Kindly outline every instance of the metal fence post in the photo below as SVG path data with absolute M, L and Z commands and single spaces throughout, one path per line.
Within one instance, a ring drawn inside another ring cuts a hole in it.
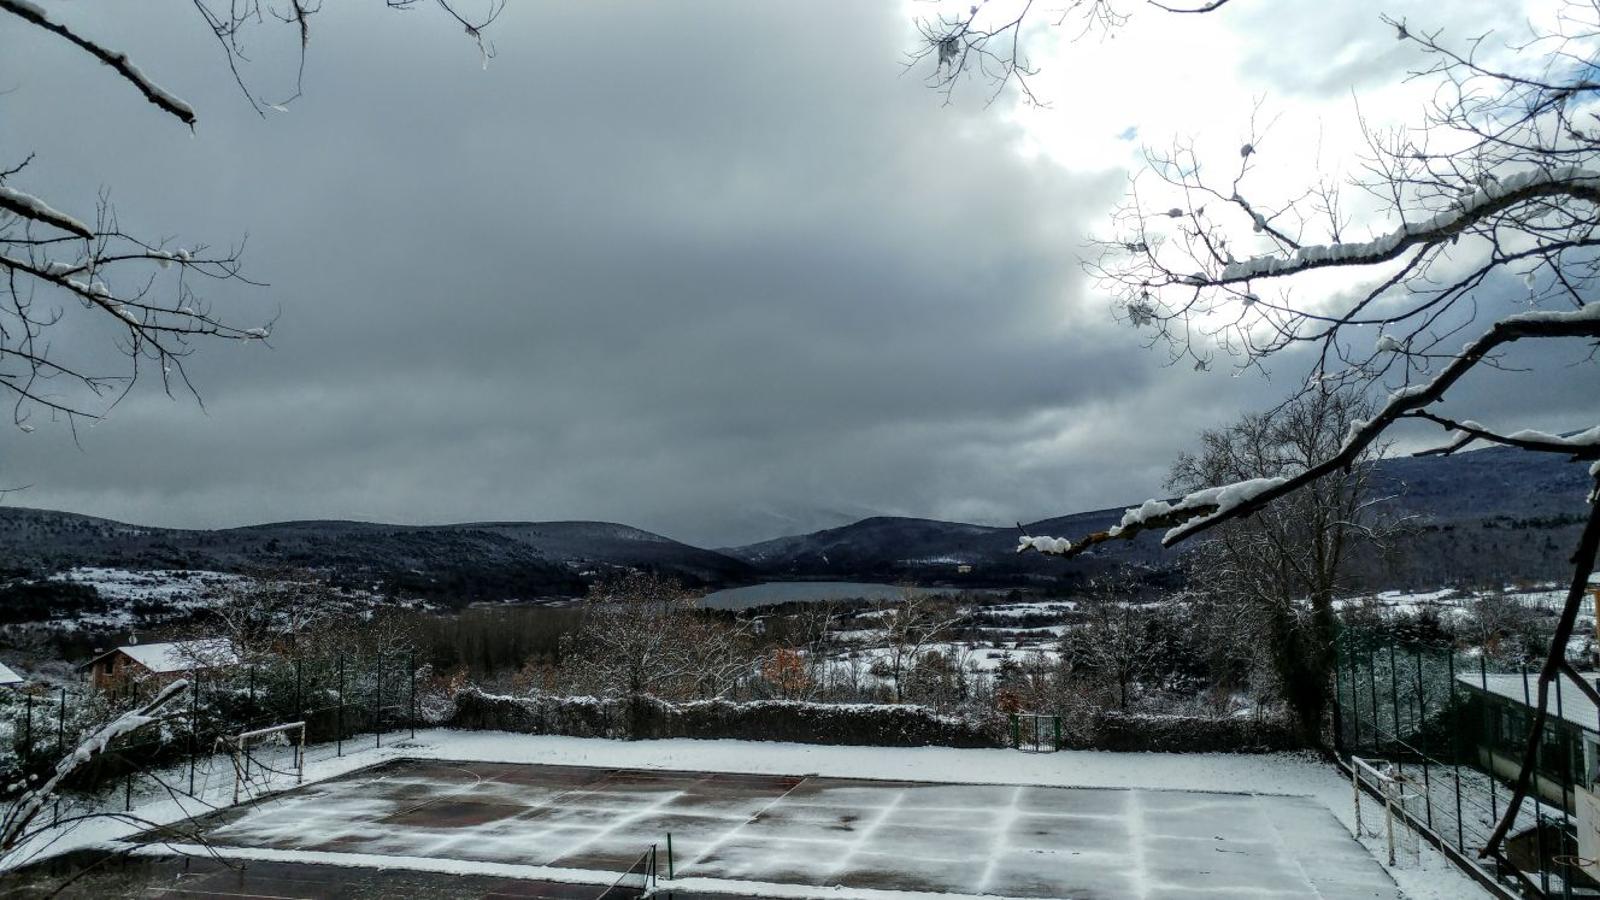
M 1350 663 L 1350 681 L 1351 701 L 1350 705 L 1353 733 L 1354 731 L 1351 750 L 1352 755 L 1360 751 L 1361 745 L 1360 740 L 1361 736 L 1359 694 L 1358 689 L 1359 681 L 1353 639 L 1348 637 L 1345 641 L 1345 651 Z
M 409 712 L 410 726 L 410 737 L 415 738 L 416 724 L 418 716 L 417 703 L 417 670 L 415 664 L 415 650 L 408 651 L 407 663 L 410 676 L 410 708 Z
M 1400 778 L 1404 779 L 1403 760 L 1403 753 L 1398 752 L 1401 739 L 1401 732 L 1399 714 L 1397 679 L 1397 670 L 1394 641 L 1391 637 L 1389 644 L 1389 667 L 1391 686 L 1391 709 L 1393 728 L 1392 740 L 1397 744 L 1397 750 L 1395 762 L 1397 772 Z
M 63 687 L 60 692 L 60 701 L 58 717 L 58 739 L 57 756 L 61 757 L 65 755 L 65 727 L 66 705 L 66 691 Z
M 376 655 L 375 673 L 376 677 L 373 711 L 375 739 L 375 747 L 381 748 L 382 720 L 382 698 L 383 676 L 382 669 L 383 655 L 380 650 Z
M 196 787 L 196 771 L 198 751 L 198 698 L 200 690 L 199 676 L 197 671 L 191 685 L 190 748 L 189 783 L 189 795 L 194 796 Z
M 1490 670 L 1483 659 L 1483 653 L 1481 648 L 1478 652 L 1478 686 L 1483 688 L 1483 697 L 1490 695 Z M 1490 818 L 1499 818 L 1499 791 L 1494 790 L 1494 778 L 1491 774 L 1490 781 Z M 1483 720 L 1491 716 L 1489 703 L 1480 703 L 1483 709 Z M 1483 722 L 1483 732 L 1487 738 L 1493 730 L 1490 726 L 1494 722 Z M 1489 753 L 1494 753 L 1495 748 L 1491 744 Z M 1493 765 L 1493 757 L 1490 757 L 1490 764 Z
M 345 731 L 345 657 L 342 650 L 338 657 L 338 695 L 337 718 L 336 747 L 336 756 L 342 757 L 342 743 Z
M 1465 854 L 1464 837 L 1464 826 L 1462 820 L 1460 765 L 1460 733 L 1462 718 L 1456 695 L 1455 651 L 1453 647 L 1447 649 L 1448 676 L 1450 680 L 1449 687 L 1451 752 L 1454 771 L 1454 784 L 1455 814 L 1457 829 L 1457 851 Z
M 1563 859 L 1563 897 L 1571 898 L 1571 855 L 1566 852 L 1565 841 L 1570 825 L 1570 819 L 1567 809 L 1571 764 L 1571 753 L 1570 748 L 1563 746 L 1561 764 L 1559 768 L 1561 797 L 1561 842 L 1555 850 Z M 1561 682 L 1565 680 L 1558 675 L 1554 680 L 1556 709 L 1556 722 L 1557 734 L 1562 733 L 1566 728 L 1563 711 Z
M 1332 721 L 1335 755 L 1345 750 L 1345 741 L 1342 711 L 1342 680 L 1337 662 L 1337 641 L 1335 647 L 1335 661 L 1332 668 L 1335 681 L 1333 697 L 1332 714 Z
M 1395 814 L 1394 807 L 1394 790 L 1392 785 L 1384 784 L 1387 851 L 1387 861 L 1392 868 L 1395 864 L 1396 858 L 1395 852 L 1396 846 L 1394 827 Z
M 1544 841 L 1544 814 L 1539 811 L 1539 802 L 1536 798 L 1534 805 L 1535 817 L 1535 830 L 1536 848 L 1541 887 L 1541 893 L 1547 897 L 1549 893 L 1549 874 L 1544 862 L 1547 857 Z
M 1417 691 L 1418 713 L 1417 725 L 1418 741 L 1418 751 L 1422 759 L 1421 763 L 1424 785 L 1425 817 L 1428 828 L 1433 829 L 1430 767 L 1429 760 L 1431 756 L 1422 742 L 1427 732 L 1425 723 L 1426 717 L 1422 671 L 1421 649 L 1413 652 Z
M 1379 745 L 1380 735 L 1380 720 L 1379 716 L 1376 665 L 1376 649 L 1375 645 L 1369 649 L 1369 682 L 1371 705 L 1373 737 L 1373 754 L 1378 754 L 1382 751 Z
M 1361 795 L 1359 781 L 1359 770 L 1356 757 L 1352 756 L 1350 761 L 1351 779 L 1353 794 L 1356 836 L 1358 840 L 1363 836 L 1363 830 L 1361 814 Z

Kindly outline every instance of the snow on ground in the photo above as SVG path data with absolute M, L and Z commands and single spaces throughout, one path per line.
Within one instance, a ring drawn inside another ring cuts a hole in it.
M 1558 613 L 1565 601 L 1567 590 L 1565 586 L 1547 584 L 1528 588 L 1507 585 L 1500 591 L 1478 592 L 1449 588 L 1426 591 L 1407 591 L 1393 590 L 1344 597 L 1335 601 L 1336 608 L 1344 611 L 1367 605 L 1374 606 L 1390 615 L 1415 615 L 1429 609 L 1446 621 L 1462 619 L 1469 615 L 1472 602 L 1482 595 L 1501 593 L 1525 607 L 1553 615 Z M 1592 597 L 1585 597 L 1580 606 L 1580 614 L 1592 618 L 1594 614 Z
M 201 570 L 155 570 L 139 571 L 106 567 L 77 567 L 50 576 L 50 580 L 93 587 L 109 607 L 107 613 L 83 615 L 79 620 L 83 625 L 125 627 L 135 623 L 140 607 L 157 610 L 162 618 L 182 615 L 213 603 L 229 590 L 250 580 L 244 576 Z
M 1354 808 L 1350 784 L 1336 768 L 1309 754 L 1146 754 L 1067 750 L 1050 754 L 1026 754 L 1004 749 L 904 748 L 871 748 L 760 742 L 677 740 L 626 742 L 485 732 L 444 732 L 418 733 L 419 751 L 435 758 L 621 767 L 915 780 L 960 784 L 1009 783 L 1014 784 L 1259 793 L 1311 797 L 1328 809 L 1348 829 L 1354 829 Z M 1423 846 L 1419 862 L 1388 869 L 1406 896 L 1415 900 L 1440 900 L 1489 896 L 1433 849 Z M 1362 841 L 1376 858 L 1380 841 L 1370 838 Z
M 1052 643 L 1047 646 L 1021 647 L 1014 648 L 971 646 L 964 642 L 944 642 L 928 644 L 921 648 L 918 657 L 938 651 L 963 671 L 993 673 L 1006 659 L 1019 664 L 1053 665 L 1059 659 L 1059 652 Z M 850 657 L 858 660 L 860 664 L 869 667 L 880 661 L 885 665 L 891 664 L 894 649 L 887 647 L 857 647 L 829 660 L 835 671 L 848 669 Z M 909 668 L 913 662 L 909 657 L 903 663 Z M 1052 639 L 1055 635 L 1046 633 L 1045 638 Z
M 950 896 L 1083 897 L 1168 897 L 1201 889 L 1227 897 L 1269 892 L 1328 898 L 1394 898 L 1396 885 L 1320 804 L 1312 798 L 1186 791 L 910 782 L 786 775 L 762 775 L 407 760 L 321 784 L 269 804 L 212 818 L 198 827 L 221 854 L 232 848 L 371 854 L 378 858 L 469 861 L 619 872 L 670 831 L 675 846 L 675 887 L 687 882 L 713 887 L 736 881 L 744 891 L 766 896 L 769 884 L 940 892 Z
M 1065 600 L 1049 601 L 1021 602 L 999 604 L 981 607 L 974 611 L 990 618 L 1017 618 L 1041 615 L 1055 615 L 1076 610 L 1079 605 L 1077 601 Z
M 1156 789 L 1305 797 L 1331 812 L 1348 834 L 1354 823 L 1350 783 L 1331 766 L 1310 755 L 1149 754 L 1073 751 L 1034 755 L 1010 750 L 844 747 L 763 742 L 676 740 L 630 742 L 443 730 L 422 731 L 414 738 L 307 763 L 307 781 L 324 781 L 376 763 L 402 758 L 778 775 L 808 775 L 981 785 L 987 784 Z M 1407 897 L 1424 900 L 1486 896 L 1480 888 L 1425 846 L 1419 860 L 1388 869 Z M 120 820 L 93 819 L 43 838 L 35 847 L 48 842 L 50 853 L 126 838 L 148 826 Z M 210 785 L 209 803 L 159 798 L 137 804 L 133 813 L 144 823 L 170 823 L 226 805 L 231 779 Z M 1380 850 L 1380 841 L 1371 837 L 1362 842 L 1375 857 Z

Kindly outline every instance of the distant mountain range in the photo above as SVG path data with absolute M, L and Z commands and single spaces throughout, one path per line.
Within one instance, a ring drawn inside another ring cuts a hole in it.
M 338 521 L 303 521 L 214 530 L 151 528 L 69 513 L 0 506 L 0 574 L 41 576 L 77 566 L 233 571 L 312 568 L 337 582 L 455 604 L 494 599 L 530 599 L 581 594 L 588 582 L 622 568 L 649 568 L 671 573 L 696 586 L 719 586 L 785 579 L 908 581 L 956 586 L 1070 586 L 1109 567 L 1134 564 L 1157 578 L 1172 577 L 1178 555 L 1163 550 L 1153 535 L 1110 545 L 1072 561 L 1014 553 L 1019 529 L 909 518 L 872 517 L 842 527 L 715 550 L 698 548 L 629 526 L 595 522 L 477 523 L 437 526 L 404 526 Z M 1589 489 L 1585 468 L 1556 457 L 1493 447 L 1446 457 L 1381 460 L 1375 482 L 1388 514 L 1408 516 L 1414 531 L 1388 553 L 1363 560 L 1363 580 L 1373 587 L 1433 585 L 1471 581 L 1563 578 Z M 1025 524 L 1027 533 L 1074 537 L 1116 523 L 1122 506 Z

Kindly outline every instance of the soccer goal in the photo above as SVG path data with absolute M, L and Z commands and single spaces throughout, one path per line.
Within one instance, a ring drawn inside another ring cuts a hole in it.
M 237 804 L 243 796 L 259 795 L 286 787 L 292 777 L 294 784 L 302 783 L 304 775 L 305 747 L 305 721 L 298 721 L 264 727 L 218 738 L 219 747 L 227 752 L 232 759 L 234 772 L 233 802 Z
M 1386 845 L 1388 865 L 1395 866 L 1398 857 L 1420 861 L 1421 837 L 1410 825 L 1407 816 L 1425 800 L 1420 784 L 1393 763 L 1385 761 L 1370 761 L 1352 755 L 1350 761 L 1355 819 L 1356 837 L 1381 837 Z M 1363 785 L 1370 787 L 1376 798 L 1364 796 Z

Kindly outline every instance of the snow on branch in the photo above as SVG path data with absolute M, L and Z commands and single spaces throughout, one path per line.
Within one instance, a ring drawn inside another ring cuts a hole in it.
M 1097 532 L 1077 541 L 1048 537 L 1022 537 L 1019 542 L 1018 553 L 1031 549 L 1045 554 L 1072 556 L 1097 543 L 1132 536 L 1139 532 L 1161 527 L 1176 528 L 1187 522 L 1230 516 L 1236 508 L 1265 492 L 1279 487 L 1289 479 L 1280 477 L 1255 479 L 1202 489 L 1173 501 L 1150 499 L 1139 506 L 1127 509 L 1118 524 L 1103 532 Z
M 19 216 L 44 223 L 87 239 L 93 238 L 93 231 L 78 219 L 54 209 L 37 197 L 15 189 L 0 185 L 0 209 Z
M 117 739 L 163 720 L 162 711 L 187 690 L 187 680 L 177 680 L 166 686 L 145 704 L 122 715 L 86 737 L 73 751 L 58 762 L 54 775 L 38 788 L 26 792 L 13 803 L 0 821 L 0 853 L 13 850 L 26 835 L 28 827 L 51 799 L 61 783 L 76 771 L 103 753 Z
M 133 85 L 153 104 L 191 126 L 198 120 L 192 107 L 151 80 L 123 53 L 111 50 L 96 42 L 80 35 L 67 26 L 51 19 L 42 8 L 29 0 L 0 0 L 0 9 L 64 38 L 112 68 Z
M 1215 284 L 1244 282 L 1254 278 L 1282 276 L 1330 266 L 1370 265 L 1393 260 L 1414 246 L 1435 243 L 1452 238 L 1483 219 L 1524 202 L 1558 195 L 1600 204 L 1600 172 L 1575 166 L 1530 169 L 1502 179 L 1482 180 L 1475 192 L 1425 221 L 1406 225 L 1368 242 L 1304 246 L 1285 256 L 1259 256 L 1226 264 Z
M 1488 331 L 1470 344 L 1430 381 L 1398 390 L 1371 420 L 1356 423 L 1338 453 L 1290 478 L 1257 479 L 1203 489 L 1174 502 L 1153 499 L 1127 511 L 1118 526 L 1074 540 L 1025 536 L 1019 544 L 1019 553 L 1028 549 L 1071 557 L 1107 540 L 1126 539 L 1155 528 L 1168 528 L 1161 542 L 1169 547 L 1222 522 L 1250 515 L 1278 499 L 1339 470 L 1348 468 L 1394 423 L 1443 398 L 1448 389 L 1499 346 L 1525 338 L 1548 337 L 1600 337 L 1600 302 L 1569 311 L 1537 311 L 1513 315 L 1496 322 Z M 1564 448 L 1582 454 L 1600 438 L 1600 428 L 1564 440 L 1574 442 Z M 1531 442 L 1549 437 L 1535 432 L 1520 432 L 1517 438 Z
M 1524 429 L 1508 434 L 1497 433 L 1472 420 L 1456 421 L 1426 410 L 1414 410 L 1405 416 L 1432 422 L 1452 431 L 1450 443 L 1443 446 L 1415 452 L 1414 456 L 1440 456 L 1452 454 L 1479 440 L 1536 452 L 1546 452 L 1568 454 L 1575 460 L 1600 459 L 1600 425 L 1565 436 L 1529 429 Z
M 1050 555 L 1071 555 L 1074 550 L 1074 543 L 1069 539 L 1041 536 L 1029 536 L 1025 534 L 1019 538 L 1019 543 L 1016 552 L 1021 553 L 1031 550 Z

